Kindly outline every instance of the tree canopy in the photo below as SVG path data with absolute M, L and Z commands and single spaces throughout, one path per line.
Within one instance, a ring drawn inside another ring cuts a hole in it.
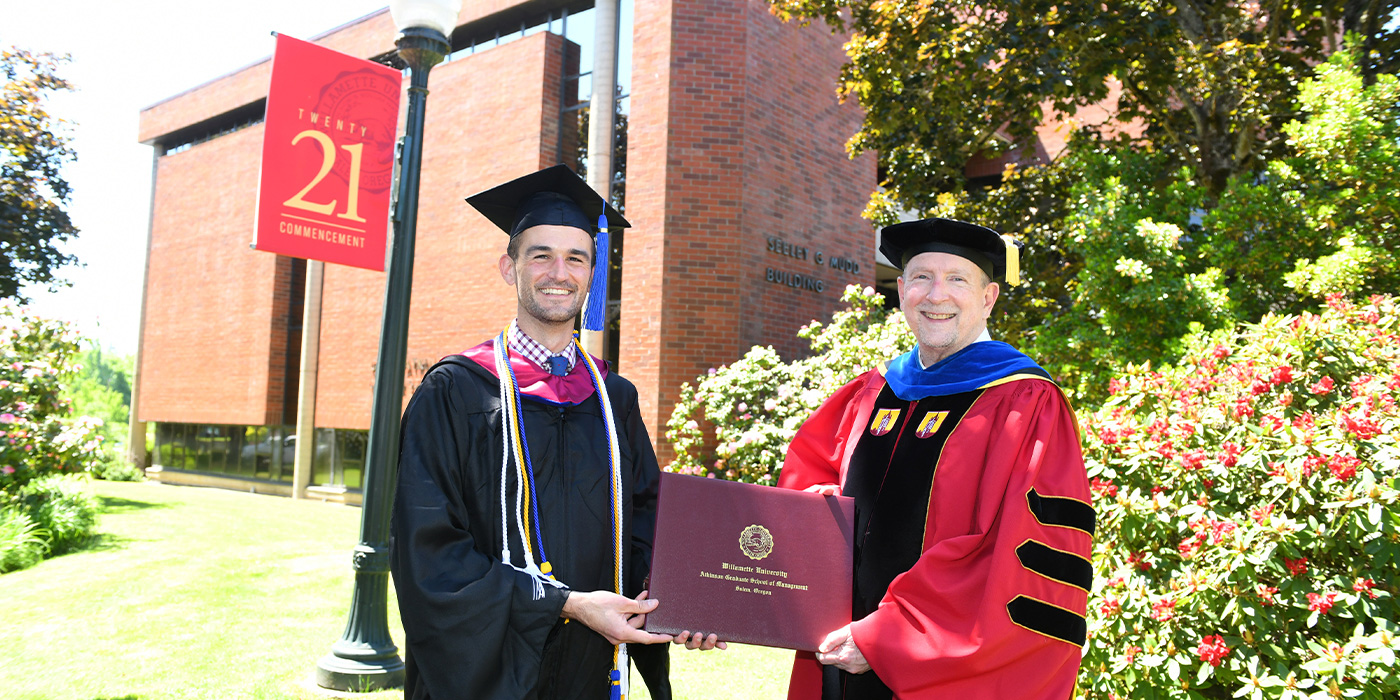
M 72 188 L 62 174 L 63 165 L 76 159 L 62 121 L 47 112 L 45 100 L 54 91 L 73 89 L 57 72 L 66 58 L 11 48 L 0 54 L 0 159 L 0 297 L 22 300 L 20 288 L 27 284 L 56 284 L 55 271 L 76 259 L 58 249 L 57 244 L 77 234 L 66 210 Z
M 926 211 L 938 193 L 962 186 L 964 167 L 973 157 L 1032 147 L 1034 130 L 1053 114 L 1074 115 L 1077 109 L 1101 103 L 1114 123 L 1141 126 L 1140 142 L 1189 167 L 1213 194 L 1223 190 L 1232 175 L 1258 170 L 1283 142 L 1282 127 L 1293 118 L 1296 84 L 1312 66 L 1340 48 L 1346 32 L 1357 36 L 1367 77 L 1393 64 L 1399 29 L 1389 21 L 1400 2 L 1389 0 L 1329 2 L 1209 2 L 1174 0 L 984 2 L 968 0 L 771 0 L 774 12 L 785 19 L 823 20 L 836 31 L 849 32 L 848 58 L 838 89 L 842 97 L 855 97 L 866 112 L 863 125 L 848 143 L 852 152 L 878 152 L 886 191 L 875 202 Z M 1128 138 L 1110 129 L 1108 137 Z

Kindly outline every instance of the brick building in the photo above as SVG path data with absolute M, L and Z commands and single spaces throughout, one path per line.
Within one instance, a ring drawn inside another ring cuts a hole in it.
M 613 363 L 639 387 L 642 411 L 663 463 L 671 453 L 662 434 L 680 384 L 763 343 L 790 357 L 805 347 L 794 332 L 813 319 L 831 315 L 846 284 L 876 282 L 874 231 L 859 215 L 877 178 L 873 158 L 848 159 L 843 143 L 860 125 L 856 106 L 836 104 L 833 85 L 843 60 L 840 38 L 821 27 L 786 26 L 771 16 L 764 0 L 637 0 L 623 5 L 624 56 L 620 68 L 626 118 L 624 209 L 633 226 L 624 236 Z M 307 263 L 251 249 L 269 60 L 218 78 L 142 111 L 139 140 L 156 148 L 136 419 L 156 423 L 159 478 L 289 493 Z M 409 346 L 408 387 L 437 358 L 465 349 L 499 332 L 514 315 L 514 294 L 495 270 L 507 239 L 462 201 L 466 195 L 557 162 L 578 167 L 579 108 L 588 91 L 589 42 L 568 30 L 588 23 L 590 3 L 565 0 L 494 0 L 466 3 L 452 38 L 454 54 L 430 73 Z M 328 264 L 323 277 L 312 486 L 326 497 L 359 487 L 384 291 L 384 274 Z M 313 40 L 341 52 L 382 61 L 392 56 L 395 31 L 386 9 L 334 29 Z

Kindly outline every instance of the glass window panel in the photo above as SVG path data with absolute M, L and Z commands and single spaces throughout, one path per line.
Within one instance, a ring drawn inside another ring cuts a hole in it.
M 272 447 L 270 430 L 264 426 L 259 426 L 255 428 L 254 454 L 255 458 L 253 472 L 251 476 L 255 478 L 267 478 L 270 466 Z
M 188 432 L 188 424 L 176 424 L 174 434 L 174 441 L 177 446 L 175 461 L 177 468 L 189 470 L 192 466 L 189 455 Z
M 213 463 L 212 454 L 207 438 L 207 426 L 201 425 L 190 425 L 191 437 L 191 450 L 194 456 L 195 470 L 206 472 L 221 472 L 221 469 L 217 469 Z
M 172 465 L 171 453 L 170 424 L 164 423 L 157 423 L 155 429 L 155 448 L 154 463 L 164 468 Z
M 336 445 L 336 430 L 328 428 L 317 428 L 315 432 L 316 443 L 315 445 L 311 483 L 315 485 L 328 485 L 332 483 L 331 477 Z
M 337 454 L 339 461 L 340 483 L 347 488 L 358 489 L 362 487 L 362 478 L 367 447 L 368 431 L 350 430 L 337 430 Z

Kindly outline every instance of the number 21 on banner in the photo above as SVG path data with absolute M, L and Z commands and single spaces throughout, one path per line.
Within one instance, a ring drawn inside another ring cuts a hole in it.
M 295 146 L 305 138 L 310 138 L 319 145 L 322 153 L 322 161 L 318 173 L 305 187 L 283 203 L 286 206 L 324 215 L 329 215 L 334 211 L 339 199 L 333 199 L 326 203 L 318 203 L 309 201 L 305 198 L 326 176 L 333 168 L 336 156 L 335 144 L 329 136 L 322 132 L 309 128 L 297 134 L 291 139 L 291 145 Z M 336 217 L 363 223 L 366 219 L 358 215 L 359 189 L 363 143 L 339 146 L 350 154 L 350 171 L 348 181 L 346 210 L 335 214 Z

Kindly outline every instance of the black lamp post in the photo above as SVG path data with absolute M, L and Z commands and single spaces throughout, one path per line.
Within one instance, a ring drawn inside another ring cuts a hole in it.
M 412 278 L 425 108 L 429 71 L 450 52 L 449 37 L 457 22 L 462 0 L 394 0 L 389 6 L 399 33 L 395 44 L 410 73 L 409 104 L 400 164 L 394 237 L 387 277 L 364 481 L 360 540 L 353 553 L 354 585 L 350 615 L 341 638 L 317 664 L 316 679 L 319 686 L 345 691 L 368 691 L 403 685 L 405 668 L 387 628 L 387 611 L 389 524 L 396 476 Z

